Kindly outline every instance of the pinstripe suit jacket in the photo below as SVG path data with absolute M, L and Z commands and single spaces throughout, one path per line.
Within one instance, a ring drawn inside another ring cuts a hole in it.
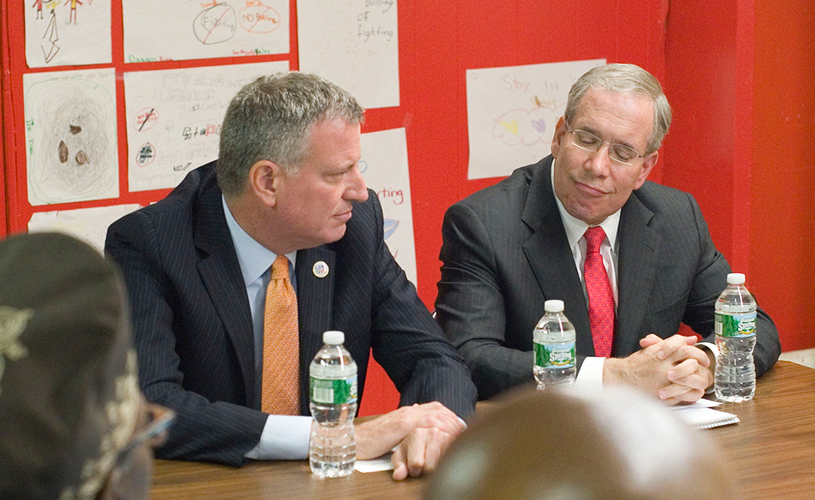
M 536 164 L 517 169 L 508 179 L 476 193 L 451 207 L 445 215 L 443 226 L 442 264 L 436 307 L 438 321 L 469 366 L 481 398 L 488 398 L 510 387 L 532 380 L 532 331 L 542 314 L 545 299 L 563 299 L 567 316 L 575 326 L 578 367 L 586 356 L 594 356 L 586 300 L 551 187 L 551 155 Z M 624 357 L 639 349 L 638 341 L 651 332 L 664 338 L 675 334 L 683 321 L 707 341 L 713 341 L 713 304 L 726 285 L 726 276 L 731 270 L 724 257 L 714 247 L 705 222 L 692 195 L 647 181 L 623 206 L 618 234 L 618 305 L 612 356 Z M 780 345 L 775 324 L 759 309 L 755 362 L 758 375 L 768 370 L 779 357 Z
M 243 455 L 258 444 L 266 419 L 255 394 L 253 333 L 249 305 L 237 258 L 225 218 L 213 163 L 192 171 L 164 200 L 124 217 L 109 227 L 105 251 L 120 264 L 129 290 L 134 326 L 134 342 L 139 353 L 139 382 L 148 399 L 175 409 L 179 414 L 166 445 L 157 451 L 160 457 L 221 462 L 238 466 L 246 461 Z M 336 243 L 298 252 L 296 267 L 299 318 L 301 406 L 304 415 L 308 415 L 308 365 L 321 346 L 322 332 L 333 328 L 346 332 L 346 346 L 358 365 L 360 395 L 363 391 L 370 349 L 401 392 L 401 405 L 438 401 L 464 418 L 473 410 L 477 394 L 465 366 L 417 296 L 415 289 L 384 245 L 381 206 L 372 192 L 367 202 L 356 205 L 345 236 Z M 313 276 L 312 265 L 321 260 L 327 263 L 331 272 L 323 280 Z

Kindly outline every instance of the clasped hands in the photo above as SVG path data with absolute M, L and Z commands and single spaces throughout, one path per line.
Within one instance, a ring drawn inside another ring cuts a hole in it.
M 637 387 L 669 404 L 691 403 L 701 398 L 713 383 L 713 375 L 712 356 L 694 345 L 697 339 L 676 334 L 666 339 L 651 334 L 640 340 L 640 350 L 625 358 L 607 358 L 603 366 L 603 384 L 624 384 Z
M 423 472 L 435 469 L 441 456 L 456 436 L 464 430 L 465 426 L 456 414 L 438 402 L 434 402 L 403 407 L 374 419 L 355 425 L 357 458 L 362 460 L 377 458 L 396 447 L 392 457 L 394 468 L 393 477 L 396 481 L 404 479 L 409 475 L 414 478 Z

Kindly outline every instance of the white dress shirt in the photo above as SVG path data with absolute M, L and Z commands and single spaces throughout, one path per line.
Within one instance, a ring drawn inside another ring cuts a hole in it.
M 583 285 L 583 293 L 588 305 L 588 296 L 583 275 L 583 271 L 586 254 L 586 242 L 583 235 L 590 226 L 584 222 L 572 216 L 566 211 L 555 192 L 554 177 L 555 160 L 553 160 L 550 175 L 556 203 L 567 237 L 577 271 Z M 612 214 L 599 224 L 606 234 L 606 239 L 601 243 L 600 252 L 612 289 L 616 317 L 618 300 L 618 278 L 617 273 L 619 244 L 617 238 L 621 213 L 621 209 Z M 586 357 L 578 374 L 575 386 L 598 388 L 602 386 L 603 365 L 605 358 L 601 357 Z M 718 350 L 714 344 L 705 342 L 696 344 L 699 348 L 710 350 L 714 355 L 714 359 L 718 354 Z
M 252 316 L 255 359 L 254 367 L 256 401 L 260 400 L 262 380 L 263 350 L 263 328 L 266 290 L 270 281 L 271 267 L 277 255 L 256 241 L 243 230 L 234 218 L 222 196 L 222 202 L 227 223 L 237 255 L 245 286 Z M 246 454 L 246 458 L 270 460 L 288 459 L 299 460 L 307 458 L 311 423 L 311 417 L 300 416 L 269 415 L 258 445 Z M 289 269 L 292 285 L 296 292 L 296 281 L 294 273 L 297 251 L 285 255 L 291 263 Z

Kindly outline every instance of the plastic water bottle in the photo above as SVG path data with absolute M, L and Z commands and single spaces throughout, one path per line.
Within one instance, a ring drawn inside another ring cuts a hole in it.
M 727 276 L 727 286 L 718 299 L 715 305 L 715 323 L 716 343 L 719 351 L 715 371 L 715 393 L 718 400 L 730 402 L 738 402 L 752 399 L 755 391 L 756 379 L 753 352 L 756 341 L 756 302 L 745 286 L 745 275 L 738 273 L 732 273 Z
M 563 313 L 564 305 L 563 300 L 546 300 L 545 305 L 545 314 L 538 322 L 533 332 L 533 336 L 535 355 L 535 364 L 533 370 L 538 390 L 543 390 L 550 387 L 572 387 L 575 380 L 576 367 L 575 328 Z
M 324 346 L 317 353 L 310 366 L 310 410 L 313 417 L 309 447 L 309 459 L 312 472 L 321 478 L 349 476 L 353 471 L 356 459 L 356 452 L 353 421 L 357 408 L 357 365 L 343 345 L 345 335 L 339 331 L 326 331 L 323 335 Z

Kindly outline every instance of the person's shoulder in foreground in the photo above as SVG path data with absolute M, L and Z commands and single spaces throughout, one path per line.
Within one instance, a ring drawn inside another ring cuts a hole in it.
M 437 319 L 470 368 L 481 399 L 491 397 L 513 386 L 532 382 L 533 349 L 532 333 L 548 298 L 564 300 L 566 316 L 575 324 L 578 383 L 634 385 L 670 403 L 698 400 L 712 385 L 716 351 L 713 341 L 714 304 L 731 270 L 724 256 L 716 250 L 698 206 L 690 194 L 646 181 L 659 156 L 659 148 L 671 122 L 671 109 L 657 79 L 635 65 L 611 64 L 595 68 L 580 77 L 570 91 L 564 115 L 557 122 L 550 155 L 536 164 L 517 169 L 508 179 L 474 194 L 449 208 L 443 222 L 442 266 L 436 303 Z M 755 356 L 758 375 L 772 367 L 781 352 L 778 331 L 768 315 L 759 308 Z M 696 347 L 692 339 L 676 335 L 684 322 L 706 341 Z M 596 250 L 589 250 L 589 234 L 598 235 Z M 603 280 L 584 280 L 586 270 Z M 593 272 L 599 261 L 602 274 Z
M 417 433 L 445 429 L 445 439 L 422 438 L 441 450 L 464 426 L 456 416 L 465 417 L 474 409 L 475 391 L 466 369 L 384 244 L 381 208 L 359 172 L 361 108 L 350 94 L 320 77 L 295 72 L 263 77 L 245 86 L 230 103 L 222 127 L 218 161 L 193 171 L 167 198 L 111 225 L 105 250 L 121 264 L 131 295 L 137 349 L 152 362 L 140 368 L 140 382 L 148 397 L 176 409 L 180 418 L 161 453 L 164 457 L 243 464 L 249 459 L 306 458 L 308 438 L 308 363 L 320 347 L 324 330 L 344 330 L 347 347 L 359 366 L 359 389 L 363 392 L 370 349 L 401 392 L 401 409 L 361 425 L 356 429 L 358 458 L 373 458 L 395 447 L 418 450 Z M 292 367 L 298 387 L 288 393 L 294 409 L 283 412 L 266 406 L 267 394 L 282 390 L 282 384 L 264 382 L 276 359 L 263 351 L 265 332 L 264 307 L 272 262 L 284 256 L 289 265 L 291 285 L 297 296 L 298 341 L 287 344 L 300 364 Z M 407 474 L 407 466 L 397 468 L 396 478 Z
M 147 446 L 171 423 L 172 414 L 167 414 L 158 423 L 160 427 L 143 428 L 151 410 L 143 401 L 136 382 L 136 358 L 130 344 L 130 323 L 124 286 L 116 269 L 91 247 L 71 237 L 55 233 L 36 233 L 9 237 L 0 243 L 0 423 L 0 498 L 29 499 L 79 499 L 148 498 L 153 458 Z

